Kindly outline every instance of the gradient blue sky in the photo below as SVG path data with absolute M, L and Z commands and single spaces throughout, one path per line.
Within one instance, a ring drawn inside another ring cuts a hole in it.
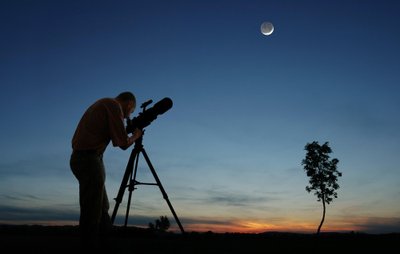
M 322 217 L 322 204 L 304 190 L 309 181 L 300 163 L 305 155 L 304 145 L 311 141 L 329 142 L 343 177 L 339 178 L 338 198 L 328 205 L 323 231 L 360 231 L 372 233 L 400 232 L 399 112 L 400 108 L 400 1 L 266 1 L 43 1 L 4 0 L 0 2 L 0 112 L 1 116 L 0 177 L 0 223 L 77 224 L 79 218 L 78 183 L 69 169 L 70 141 L 81 115 L 90 104 L 101 97 L 113 97 L 125 90 L 135 92 L 138 103 L 170 97 L 174 103 L 172 108 L 146 128 L 144 146 L 186 231 L 243 232 L 283 231 L 315 232 Z M 163 215 L 167 215 L 176 229 L 172 215 L 158 188 L 150 186 L 140 186 L 133 194 L 130 224 L 143 226 Z M 107 174 L 106 184 L 112 209 L 131 149 L 124 151 L 109 145 L 104 157 Z M 259 33 L 262 21 L 272 21 L 276 29 L 270 37 Z M 145 163 L 141 159 L 137 180 L 153 180 Z M 118 213 L 124 215 L 126 204 L 127 191 Z

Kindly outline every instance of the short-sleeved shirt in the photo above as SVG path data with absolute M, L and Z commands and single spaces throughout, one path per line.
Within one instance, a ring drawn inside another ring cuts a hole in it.
M 88 108 L 80 120 L 72 139 L 72 146 L 73 150 L 95 150 L 99 153 L 103 153 L 111 140 L 113 145 L 114 146 L 126 146 L 128 141 L 128 135 L 125 128 L 122 109 L 119 103 L 114 98 L 104 98 L 98 100 Z

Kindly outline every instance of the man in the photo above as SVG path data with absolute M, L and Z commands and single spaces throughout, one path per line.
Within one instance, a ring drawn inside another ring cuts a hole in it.
M 82 234 L 83 244 L 87 245 L 91 247 L 96 243 L 99 232 L 111 227 L 111 221 L 108 213 L 109 207 L 109 203 L 105 187 L 105 170 L 103 162 L 103 153 L 111 140 L 113 147 L 119 147 L 124 150 L 131 146 L 142 134 L 142 130 L 136 129 L 130 137 L 125 129 L 124 119 L 129 117 L 136 107 L 136 97 L 130 92 L 124 92 L 113 98 L 103 98 L 98 100 L 87 109 L 80 120 L 72 139 L 72 147 L 73 151 L 70 160 L 70 166 L 73 173 L 79 182 L 79 191 L 80 213 L 79 227 Z

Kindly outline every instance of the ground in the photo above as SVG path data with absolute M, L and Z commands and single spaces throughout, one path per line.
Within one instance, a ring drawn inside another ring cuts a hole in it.
M 197 253 L 201 254 L 208 253 L 228 254 L 241 253 L 292 253 L 296 252 L 309 253 L 341 253 L 350 252 L 359 253 L 363 251 L 384 253 L 394 250 L 400 241 L 400 233 L 376 235 L 372 234 L 350 233 L 324 233 L 319 236 L 312 234 L 300 234 L 276 232 L 268 232 L 260 234 L 237 234 L 231 233 L 219 234 L 210 232 L 204 233 L 189 232 L 184 234 L 178 233 L 163 233 L 150 231 L 146 229 L 116 227 L 109 235 L 101 240 L 101 252 L 108 253 L 136 253 L 144 253 L 148 254 L 157 253 Z M 80 240 L 77 226 L 27 226 L 1 225 L 0 230 L 0 246 L 9 253 L 79 253 Z

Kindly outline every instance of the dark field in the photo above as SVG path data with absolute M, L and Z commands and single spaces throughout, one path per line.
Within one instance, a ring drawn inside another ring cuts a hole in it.
M 102 240 L 101 253 L 108 253 L 216 253 L 297 253 L 360 253 L 364 252 L 385 253 L 393 252 L 400 243 L 400 233 L 379 235 L 355 233 L 324 233 L 317 237 L 311 234 L 301 234 L 272 232 L 260 234 L 239 234 L 229 233 L 223 234 L 211 233 L 188 233 L 184 234 L 178 233 L 155 233 L 145 229 L 116 227 L 108 237 Z M 2 225 L 0 229 L 0 239 L 1 249 L 6 251 L 1 253 L 79 253 L 79 239 L 78 228 L 73 226 L 18 226 Z

